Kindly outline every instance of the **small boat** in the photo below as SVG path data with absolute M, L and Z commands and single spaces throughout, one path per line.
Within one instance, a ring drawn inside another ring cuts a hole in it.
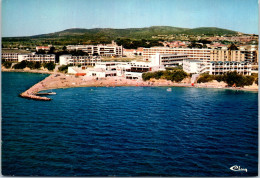
M 167 91 L 170 92 L 172 91 L 172 88 L 168 88 Z
M 48 92 L 48 95 L 56 95 L 56 92 Z

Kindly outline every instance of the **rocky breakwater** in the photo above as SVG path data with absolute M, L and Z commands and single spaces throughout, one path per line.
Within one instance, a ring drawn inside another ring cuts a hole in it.
M 44 85 L 44 80 L 45 80 L 50 77 L 52 76 L 50 76 L 46 78 L 42 81 L 36 84 L 24 92 L 19 95 L 20 97 L 30 99 L 37 100 L 46 101 L 50 101 L 51 99 L 52 98 L 37 96 L 37 93 L 42 90 L 44 90 L 47 88 Z

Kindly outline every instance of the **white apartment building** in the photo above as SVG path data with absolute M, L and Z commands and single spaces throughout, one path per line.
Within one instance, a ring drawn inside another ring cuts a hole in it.
M 228 61 L 222 62 L 223 61 L 220 61 L 216 62 L 210 62 L 211 66 L 210 74 L 216 75 L 220 75 L 228 72 L 232 72 L 235 71 L 240 74 L 245 75 L 251 75 L 252 70 L 252 66 L 251 63 L 247 62 L 241 62 L 231 61 L 233 62 Z
M 11 62 L 18 62 L 18 57 L 19 53 L 3 53 L 1 54 L 2 60 L 3 60 Z
M 77 66 L 75 65 L 88 66 L 96 66 L 94 65 L 98 62 L 102 62 L 101 61 L 100 57 L 96 56 L 79 56 L 65 55 L 61 55 L 59 58 L 59 64 L 62 65 L 70 65 Z
M 210 70 L 210 63 L 201 61 L 202 60 L 193 60 L 185 59 L 187 60 L 183 60 L 183 70 L 188 73 L 193 74 L 199 74 L 208 72 L 209 74 Z
M 53 54 L 35 54 L 31 53 L 33 54 L 19 54 L 18 57 L 18 62 L 20 62 L 24 60 L 34 62 L 38 62 L 42 63 L 53 62 L 55 63 L 55 55 Z
M 163 65 L 165 67 L 172 67 L 176 66 L 181 65 L 183 64 L 183 60 L 189 59 L 187 58 L 189 57 L 185 54 L 164 54 L 156 53 L 156 55 L 151 56 L 151 64 L 154 66 L 158 66 Z
M 163 54 L 185 54 L 190 59 L 208 61 L 210 60 L 210 57 L 211 49 L 202 49 L 178 48 L 160 47 L 153 47 L 151 48 L 144 48 L 143 51 L 143 59 L 146 61 L 151 61 L 152 56 L 158 54 L 156 53 Z
M 81 50 L 89 55 L 107 56 L 123 56 L 123 48 L 122 44 L 121 46 L 116 45 L 116 43 L 112 42 L 112 44 L 102 45 L 69 45 L 67 46 L 67 50 Z
M 231 61 L 233 62 L 228 61 L 222 62 L 223 61 L 218 61 L 206 62 L 195 60 L 184 60 L 183 63 L 183 70 L 188 73 L 195 74 L 208 73 L 212 75 L 221 75 L 226 73 L 235 71 L 240 74 L 245 75 L 251 75 L 252 71 L 252 65 L 248 62 L 241 62 Z
M 144 48 L 143 51 L 143 59 L 146 61 L 150 61 L 152 60 L 152 56 L 156 55 L 156 53 L 163 54 L 186 54 L 188 58 L 188 59 L 199 60 L 208 61 L 206 62 L 213 61 L 236 61 L 240 62 L 244 61 L 249 62 L 258 63 L 258 51 L 256 47 L 253 47 L 249 49 L 242 48 L 239 50 L 233 50 L 223 49 L 219 50 L 215 49 L 199 49 L 191 48 L 193 49 L 187 48 L 179 48 L 159 47 L 153 47 L 151 48 Z

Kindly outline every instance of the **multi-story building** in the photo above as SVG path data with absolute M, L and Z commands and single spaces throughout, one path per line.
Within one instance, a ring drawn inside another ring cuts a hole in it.
M 43 63 L 54 62 L 55 64 L 55 55 L 53 54 L 19 54 L 18 57 L 18 62 L 20 62 L 24 60 L 34 62 L 38 62 Z
M 244 61 L 246 60 L 245 55 L 246 54 L 239 50 L 211 50 L 210 60 L 213 61 L 235 61 L 239 62 Z
M 18 57 L 19 53 L 2 53 L 1 57 L 3 58 L 1 59 L 7 61 L 12 62 L 18 62 Z
M 163 54 L 185 54 L 190 59 L 195 59 L 199 60 L 208 61 L 210 60 L 210 55 L 211 49 L 202 49 L 178 48 L 160 47 L 153 47 L 151 48 L 144 48 L 143 51 L 143 59 L 146 61 L 150 61 L 153 55 L 156 55 L 156 53 Z
M 206 62 L 213 61 L 235 61 L 240 62 L 245 61 L 247 62 L 258 63 L 258 50 L 255 48 L 247 49 L 233 50 L 223 49 L 219 50 L 215 49 L 197 49 L 191 48 L 193 49 L 187 48 L 179 48 L 159 47 L 153 47 L 151 48 L 144 48 L 143 57 L 144 61 L 151 61 L 153 56 L 157 53 L 162 54 L 186 54 L 188 58 L 188 59 L 199 60 L 208 61 Z
M 183 64 L 183 60 L 184 60 L 188 59 L 188 55 L 186 54 L 161 54 L 157 53 L 156 55 L 151 56 L 151 63 L 154 65 L 160 65 L 158 66 L 163 65 L 165 67 L 172 67 L 176 66 L 181 65 Z
M 217 75 L 226 74 L 224 73 L 235 71 L 240 74 L 245 75 L 251 75 L 252 65 L 248 62 L 244 62 L 246 61 L 241 62 L 231 61 L 233 62 L 228 61 L 224 62 L 220 61 L 217 62 L 213 61 L 215 62 L 210 62 L 211 65 L 210 74 Z
M 221 61 L 204 62 L 197 60 L 184 60 L 183 63 L 183 69 L 185 72 L 195 74 L 208 73 L 212 75 L 221 75 L 226 73 L 235 71 L 240 74 L 245 75 L 251 75 L 252 69 L 252 65 L 248 62 L 242 61 L 244 62 L 228 61 L 223 62 Z
M 62 65 L 70 65 L 75 66 L 79 65 L 84 66 L 96 66 L 94 65 L 98 62 L 102 62 L 101 61 L 100 57 L 96 56 L 79 56 L 65 55 L 61 55 L 59 58 L 59 64 Z
M 118 46 L 116 43 L 112 42 L 112 44 L 102 45 L 69 45 L 67 46 L 67 50 L 81 50 L 89 55 L 106 56 L 123 56 L 123 48 L 122 46 Z

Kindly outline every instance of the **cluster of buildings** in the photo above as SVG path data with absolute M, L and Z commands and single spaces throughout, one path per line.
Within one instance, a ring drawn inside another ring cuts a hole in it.
M 127 50 L 113 42 L 112 44 L 104 45 L 67 45 L 67 51 L 81 50 L 87 54 L 85 56 L 63 55 L 59 56 L 59 65 L 70 65 L 68 72 L 72 74 L 82 73 L 85 75 L 100 77 L 119 76 L 123 76 L 129 79 L 137 79 L 141 78 L 143 72 L 163 70 L 168 67 L 182 66 L 184 71 L 188 73 L 195 74 L 205 73 L 206 72 L 214 75 L 223 74 L 230 71 L 236 71 L 244 75 L 251 75 L 252 71 L 252 64 L 258 64 L 258 50 L 256 46 L 246 47 L 241 47 L 235 50 L 230 48 L 214 49 L 182 48 L 176 48 L 176 46 L 182 46 L 187 44 L 179 42 L 167 45 L 174 45 L 171 47 L 162 47 L 140 48 L 131 50 Z M 20 62 L 24 60 L 43 63 L 50 62 L 55 62 L 55 54 L 38 54 L 32 53 L 28 54 L 10 53 L 2 53 L 2 60 L 13 62 Z M 143 58 L 143 62 L 102 62 L 100 58 L 107 56 L 131 56 L 133 55 L 141 55 Z M 49 47 L 40 46 L 35 49 L 49 50 L 51 48 Z
M 68 51 L 76 50 L 80 50 L 86 53 L 91 56 L 109 56 L 107 57 L 113 56 L 117 56 L 122 57 L 123 55 L 123 46 L 118 46 L 113 40 L 111 44 L 103 45 L 99 44 L 101 45 L 68 45 L 67 48 Z
M 152 57 L 158 53 L 161 54 L 186 54 L 189 59 L 200 60 L 202 60 L 206 62 L 213 61 L 233 61 L 240 62 L 244 61 L 254 63 L 258 63 L 258 51 L 256 46 L 252 46 L 250 49 L 242 48 L 238 50 L 223 49 L 219 50 L 215 49 L 207 49 L 187 48 L 178 48 L 160 47 L 144 48 L 143 51 L 143 57 L 145 61 L 150 61 Z

